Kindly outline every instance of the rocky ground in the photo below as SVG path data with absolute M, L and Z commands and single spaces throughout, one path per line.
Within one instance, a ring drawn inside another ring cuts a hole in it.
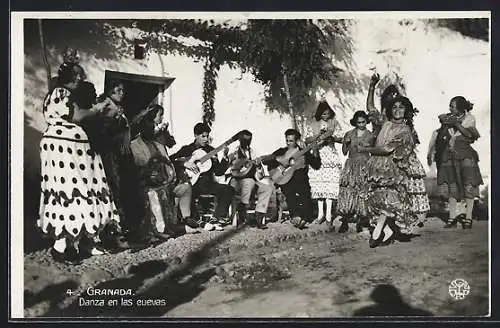
M 127 251 L 118 254 L 93 257 L 78 266 L 70 267 L 53 262 L 47 249 L 25 254 L 24 290 L 25 317 L 223 317 L 346 317 L 378 314 L 456 316 L 487 315 L 489 306 L 488 287 L 488 221 L 475 221 L 472 230 L 444 229 L 440 219 L 431 218 L 411 241 L 373 249 L 368 246 L 368 232 L 356 233 L 353 226 L 347 234 L 334 233 L 327 225 L 310 225 L 306 230 L 298 230 L 288 223 L 272 223 L 269 230 L 229 228 L 222 232 L 207 232 L 195 235 L 187 235 L 135 253 Z M 463 278 L 470 284 L 471 292 L 465 299 L 457 301 L 450 297 L 448 290 L 450 282 L 457 278 Z M 103 290 L 111 290 L 123 295 L 91 295 Z

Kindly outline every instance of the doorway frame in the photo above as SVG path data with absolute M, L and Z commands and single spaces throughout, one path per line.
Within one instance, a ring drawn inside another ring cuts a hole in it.
M 153 84 L 158 86 L 158 91 L 155 103 L 160 105 L 164 107 L 165 92 L 171 85 L 175 79 L 174 77 L 166 77 L 151 75 L 132 73 L 125 72 L 112 70 L 105 70 L 104 75 L 104 88 L 106 88 L 106 80 L 130 81 L 142 83 Z M 171 112 L 171 108 L 168 108 L 169 116 L 171 116 Z M 167 118 L 167 114 L 166 116 L 164 112 L 164 120 L 168 119 Z M 171 104 L 172 99 L 169 99 L 169 103 Z M 164 108 L 165 112 L 168 109 Z M 171 121 L 172 117 L 168 120 Z M 169 122 L 171 124 L 174 122 Z

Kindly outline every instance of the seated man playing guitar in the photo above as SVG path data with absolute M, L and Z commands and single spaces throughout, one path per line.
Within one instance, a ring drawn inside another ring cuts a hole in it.
M 308 221 L 312 220 L 313 216 L 311 193 L 307 171 L 310 164 L 314 169 L 320 166 L 320 161 L 319 157 L 312 154 L 308 150 L 313 147 L 308 146 L 304 153 L 297 143 L 301 137 L 301 133 L 294 129 L 288 129 L 285 133 L 287 147 L 280 148 L 273 153 L 276 158 L 262 162 L 267 165 L 274 182 L 278 184 L 286 198 L 287 205 L 294 224 L 299 228 L 303 228 Z M 273 173 L 274 171 L 289 172 L 291 175 L 290 179 L 283 180 L 283 176 L 279 173 Z M 288 171 L 283 171 L 284 167 Z
M 197 123 L 194 128 L 194 133 L 195 139 L 193 143 L 184 146 L 175 154 L 171 157 L 175 164 L 179 174 L 185 173 L 185 178 L 189 180 L 189 175 L 194 175 L 195 179 L 190 179 L 193 186 L 193 197 L 198 197 L 202 194 L 210 194 L 215 195 L 217 202 L 214 214 L 215 219 L 222 225 L 228 224 L 229 209 L 234 193 L 234 189 L 230 186 L 222 184 L 216 182 L 214 176 L 222 176 L 229 167 L 229 161 L 227 157 L 228 151 L 226 144 L 233 141 L 234 137 L 223 144 L 224 148 L 224 158 L 219 162 L 216 151 L 211 157 L 202 156 L 198 161 L 193 161 L 191 157 L 199 153 L 213 153 L 215 149 L 209 145 L 209 135 L 211 131 L 210 127 L 204 123 Z M 208 163 L 209 170 L 199 170 L 206 160 Z
M 239 145 L 234 152 L 229 157 L 234 160 L 232 162 L 233 166 L 231 172 L 232 176 L 230 184 L 240 196 L 240 200 L 238 208 L 238 213 L 239 219 L 243 221 L 250 226 L 255 226 L 260 229 L 267 229 L 267 226 L 262 222 L 267 212 L 270 199 L 274 192 L 274 186 L 271 184 L 266 184 L 260 181 L 261 180 L 258 176 L 260 168 L 256 168 L 261 164 L 261 159 L 256 156 L 255 151 L 251 148 L 252 134 L 249 130 L 244 130 L 240 132 Z M 247 215 L 247 211 L 250 206 L 250 197 L 257 184 L 257 202 L 255 208 L 255 219 L 251 221 Z

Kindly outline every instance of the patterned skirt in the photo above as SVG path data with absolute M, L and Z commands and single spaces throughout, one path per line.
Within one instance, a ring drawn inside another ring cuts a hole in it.
M 367 216 L 366 200 L 368 191 L 367 184 L 367 172 L 366 163 L 370 156 L 355 156 L 357 157 L 348 158 L 345 163 L 340 179 L 340 187 L 337 206 L 337 212 L 341 215 L 350 215 Z
M 77 240 L 84 236 L 91 237 L 96 236 L 103 228 L 106 223 L 113 220 L 117 222 L 120 221 L 108 184 L 101 157 L 91 149 L 87 136 L 82 128 L 73 124 L 50 126 L 42 137 L 40 144 L 41 172 L 41 190 L 38 226 L 45 233 L 49 234 L 56 239 L 63 237 L 73 240 Z
M 407 171 L 408 176 L 405 182 L 406 188 L 409 195 L 411 206 L 411 212 L 415 215 L 423 215 L 430 211 L 430 205 L 425 184 L 424 179 L 423 179 L 426 175 L 424 167 L 418 159 L 414 151 L 410 156 L 408 162 L 409 167 Z
M 167 225 L 175 223 L 176 215 L 175 197 L 171 190 L 172 189 L 167 186 L 151 188 L 151 187 L 145 189 L 143 194 L 144 216 L 141 222 L 141 231 L 145 236 L 151 232 L 155 232 L 164 233 Z
M 319 149 L 321 161 L 321 167 L 316 170 L 309 167 L 308 173 L 309 181 L 311 188 L 312 199 L 319 199 L 324 198 L 337 199 L 339 194 L 339 189 L 340 175 L 342 167 L 340 158 L 336 150 L 329 146 L 325 146 Z
M 372 216 L 371 223 L 376 224 L 378 216 L 383 215 L 395 221 L 405 233 L 412 230 L 418 222 L 417 214 L 426 213 L 429 209 L 429 203 L 422 177 L 418 177 L 418 172 L 424 168 L 414 164 L 420 162 L 412 160 L 406 162 L 404 170 L 388 156 L 372 156 L 368 162 L 368 175 L 367 180 L 368 184 L 367 211 Z M 415 177 L 409 177 L 410 173 Z
M 472 158 L 456 159 L 450 156 L 450 159 L 442 163 L 438 171 L 438 175 L 437 179 L 439 195 L 445 198 L 452 197 L 460 201 L 464 199 L 472 199 L 479 196 L 479 186 L 483 184 L 483 180 L 476 160 Z

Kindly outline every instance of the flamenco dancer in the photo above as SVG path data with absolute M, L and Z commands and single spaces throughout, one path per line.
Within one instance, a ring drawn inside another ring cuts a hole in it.
M 372 217 L 372 222 L 375 226 L 370 239 L 370 248 L 389 243 L 395 240 L 404 240 L 409 237 L 403 232 L 409 232 L 418 222 L 412 197 L 413 190 L 412 185 L 415 177 L 420 179 L 421 173 L 415 170 L 412 164 L 414 160 L 416 143 L 412 134 L 410 121 L 414 114 L 412 102 L 407 98 L 400 95 L 393 98 L 386 112 L 387 121 L 383 124 L 373 147 L 358 146 L 358 152 L 367 152 L 371 154 L 367 167 L 367 175 L 368 188 L 367 206 L 368 212 Z
M 408 169 L 410 178 L 406 182 L 412 207 L 411 212 L 417 217 L 418 221 L 417 225 L 421 227 L 425 222 L 427 213 L 430 211 L 430 205 L 424 181 L 426 174 L 424 167 L 418 158 L 414 150 L 409 156 L 408 163 L 409 167 Z M 380 112 L 374 107 L 374 90 L 377 84 L 380 80 L 380 77 L 377 73 L 372 76 L 367 99 L 367 108 L 373 127 L 373 131 L 377 136 L 383 125 L 389 119 L 387 112 L 391 110 L 394 103 L 395 98 L 402 96 L 395 85 L 390 85 L 382 92 L 381 99 L 381 105 L 382 107 Z M 404 121 L 409 128 L 411 136 L 416 148 L 420 141 L 418 135 L 414 127 L 413 120 L 414 116 L 419 112 L 413 105 L 411 110 L 405 112 Z
M 93 150 L 86 133 L 80 124 L 85 118 L 103 113 L 108 110 L 113 110 L 113 103 L 106 101 L 94 105 L 95 101 L 95 91 L 89 93 L 89 88 L 82 88 L 81 83 L 85 78 L 85 72 L 79 64 L 70 58 L 61 65 L 58 71 L 57 83 L 44 99 L 43 113 L 48 126 L 42 137 L 40 144 L 41 174 L 41 194 L 38 224 L 44 234 L 48 234 L 55 240 L 50 253 L 56 261 L 72 264 L 79 264 L 82 258 L 94 255 L 101 255 L 107 252 L 96 246 L 99 234 L 108 222 L 114 221 L 117 225 L 120 221 L 110 190 L 100 155 Z M 87 240 L 87 245 L 80 242 Z

